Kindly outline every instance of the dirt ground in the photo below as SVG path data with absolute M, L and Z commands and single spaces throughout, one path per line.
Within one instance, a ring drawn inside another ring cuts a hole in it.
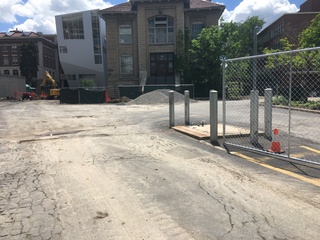
M 168 108 L 167 104 L 153 105 L 115 104 L 71 105 L 61 104 L 57 101 L 38 100 L 17 102 L 3 101 L 0 105 L 0 240 L 11 239 L 162 239 L 320 239 L 320 189 L 316 186 L 255 164 L 228 154 L 222 150 L 215 148 L 206 142 L 196 140 L 176 132 L 168 128 Z

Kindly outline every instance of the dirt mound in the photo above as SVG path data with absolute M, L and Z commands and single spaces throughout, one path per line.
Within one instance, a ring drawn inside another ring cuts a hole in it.
M 109 100 L 108 103 L 125 103 L 131 101 L 131 99 L 125 96 L 118 98 Z
M 169 103 L 169 89 L 161 89 L 146 93 L 127 103 L 129 104 L 144 105 L 148 105 L 165 104 Z M 184 102 L 184 95 L 174 91 L 174 101 L 175 103 Z M 191 100 L 189 101 L 195 101 L 193 100 L 189 99 Z

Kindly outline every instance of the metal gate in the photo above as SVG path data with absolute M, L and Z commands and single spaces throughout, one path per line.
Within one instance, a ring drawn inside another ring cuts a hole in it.
M 320 48 L 312 48 L 292 51 L 232 59 L 226 59 L 222 60 L 223 76 L 223 141 L 226 148 L 233 147 L 275 156 L 292 161 L 296 161 L 320 165 Z

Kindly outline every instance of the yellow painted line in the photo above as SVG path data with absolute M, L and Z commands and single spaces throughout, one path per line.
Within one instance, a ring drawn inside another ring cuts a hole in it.
M 300 146 L 300 147 L 308 150 L 316 153 L 320 154 L 320 151 L 316 149 L 305 146 Z
M 303 154 L 290 154 L 290 157 L 297 158 L 304 158 L 305 156 L 305 154 L 301 153 Z
M 255 163 L 272 170 L 285 174 L 303 181 L 307 182 L 316 186 L 320 187 L 320 179 L 318 178 L 313 178 L 315 179 L 305 177 L 301 175 L 285 170 L 274 167 L 264 163 L 258 161 L 253 158 L 247 156 L 243 154 L 235 152 L 231 152 L 232 154 L 247 160 L 251 162 Z

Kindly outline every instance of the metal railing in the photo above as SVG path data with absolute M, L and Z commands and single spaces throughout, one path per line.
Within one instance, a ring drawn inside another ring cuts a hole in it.
M 240 58 L 223 60 L 222 64 L 223 72 L 223 141 L 226 148 L 231 146 L 265 154 L 270 154 L 291 160 L 320 165 L 320 48 L 306 49 Z

